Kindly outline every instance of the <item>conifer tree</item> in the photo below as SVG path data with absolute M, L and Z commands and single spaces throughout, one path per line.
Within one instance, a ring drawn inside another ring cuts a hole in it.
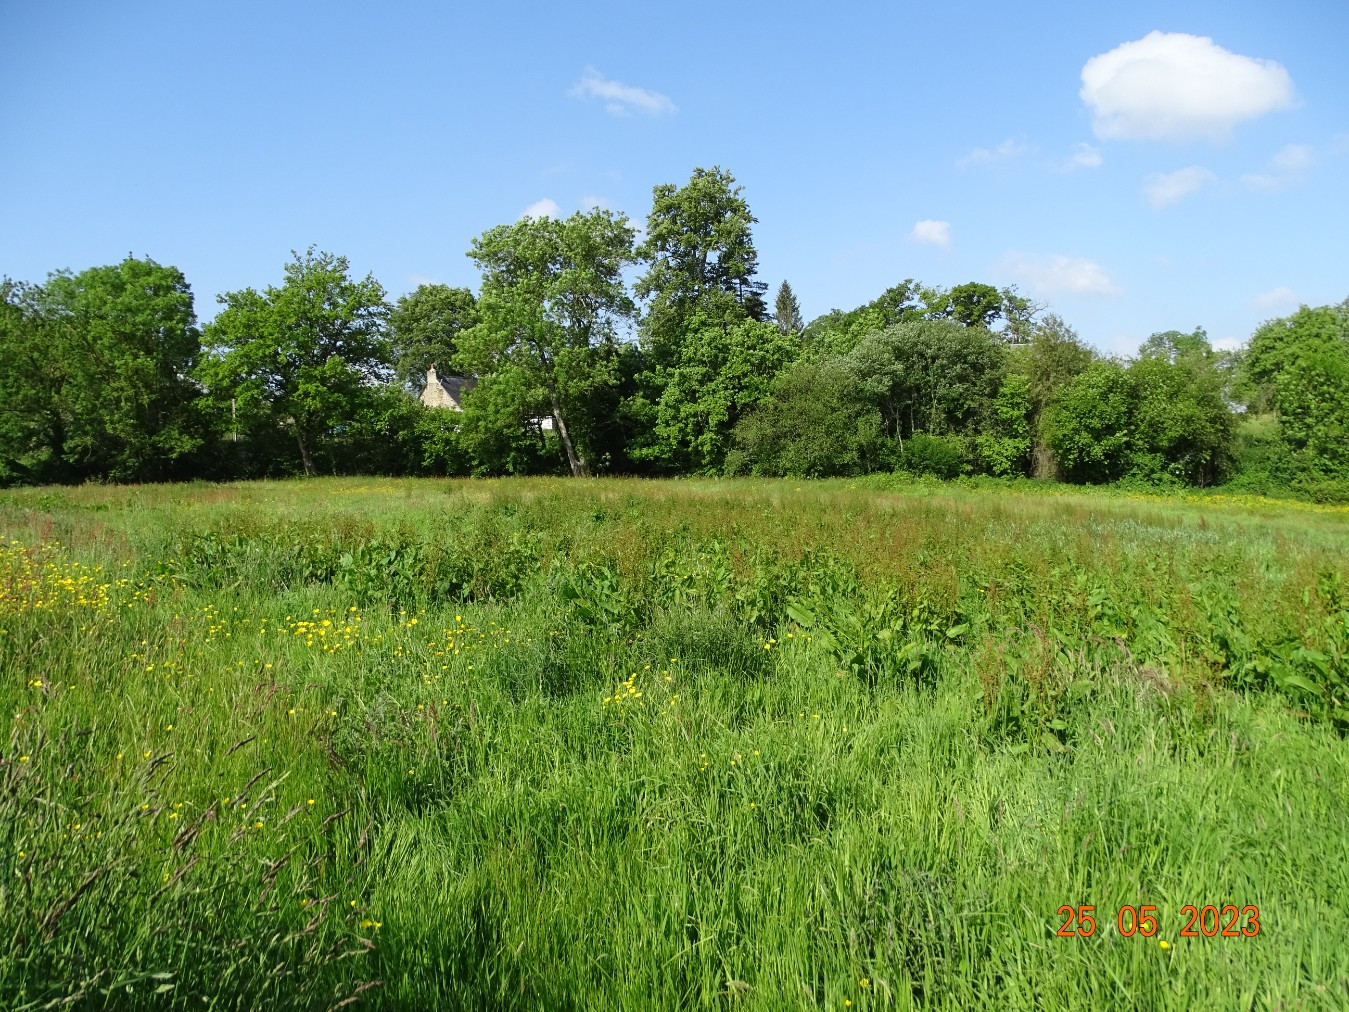
M 804 329 L 804 323 L 798 302 L 788 282 L 784 279 L 779 288 L 775 303 L 775 317 L 779 331 L 785 335 L 795 336 L 800 334 Z

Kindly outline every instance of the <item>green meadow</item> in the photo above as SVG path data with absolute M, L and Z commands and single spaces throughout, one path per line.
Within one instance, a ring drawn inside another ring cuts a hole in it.
M 1349 1006 L 1349 510 L 1216 495 L 1169 498 L 1044 489 L 1029 483 L 982 487 L 882 479 L 847 482 L 365 479 L 16 490 L 0 494 L 0 1004 L 4 1009 L 1341 1009 Z

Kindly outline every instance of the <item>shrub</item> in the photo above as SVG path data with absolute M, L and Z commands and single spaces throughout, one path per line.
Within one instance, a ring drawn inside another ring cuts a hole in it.
M 1123 476 L 1129 466 L 1130 424 L 1134 400 L 1134 391 L 1129 376 L 1119 364 L 1112 362 L 1097 362 L 1073 379 L 1057 400 L 1050 405 L 1045 418 L 1045 441 L 1056 460 L 1061 475 L 1068 481 L 1096 483 L 1113 481 Z
M 979 435 L 976 442 L 981 468 L 991 474 L 1001 477 L 1023 476 L 1027 473 L 1031 450 L 1030 428 L 1031 398 L 1031 380 L 1023 374 L 1011 373 L 1004 379 L 993 406 L 991 431 Z
M 872 470 L 881 462 L 885 440 L 881 434 L 881 414 L 859 397 L 855 378 L 838 359 L 799 363 L 776 381 L 771 396 L 735 428 L 736 450 L 727 457 L 727 473 L 813 477 L 850 476 Z
M 915 474 L 932 476 L 944 479 L 953 479 L 970 473 L 972 469 L 971 457 L 964 438 L 953 436 L 943 437 L 917 433 L 905 441 L 899 459 L 899 469 Z

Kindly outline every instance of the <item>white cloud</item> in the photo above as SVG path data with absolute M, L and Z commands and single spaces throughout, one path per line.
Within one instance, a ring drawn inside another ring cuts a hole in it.
M 628 85 L 606 78 L 595 68 L 588 66 L 577 83 L 569 90 L 571 97 L 602 99 L 608 112 L 613 115 L 628 115 L 635 112 L 651 116 L 673 113 L 678 110 L 670 98 L 660 93 Z
M 520 219 L 526 219 L 557 218 L 560 213 L 560 206 L 550 198 L 543 198 L 533 203 L 522 212 Z
M 1315 165 L 1316 158 L 1311 145 L 1291 144 L 1284 147 L 1271 158 L 1262 172 L 1242 174 L 1242 182 L 1250 189 L 1275 191 L 1300 182 L 1308 169 Z
M 1032 151 L 1031 145 L 1011 139 L 1007 139 L 994 148 L 975 148 L 957 160 L 956 167 L 963 168 L 979 165 L 985 165 L 1012 160 L 1020 157 Z
M 434 285 L 439 283 L 436 279 L 423 275 L 414 273 L 408 276 L 408 283 L 414 290 L 424 285 Z
M 1072 154 L 1066 159 L 1052 166 L 1056 171 L 1065 172 L 1070 172 L 1080 168 L 1098 168 L 1103 162 L 1103 158 L 1099 150 L 1088 143 L 1080 142 L 1075 147 Z
M 1298 173 L 1312 166 L 1315 161 L 1315 156 L 1312 148 L 1308 145 L 1291 144 L 1286 146 L 1271 159 L 1270 165 L 1277 171 L 1285 173 Z
M 1170 173 L 1152 173 L 1145 178 L 1144 193 L 1151 207 L 1155 210 L 1174 204 L 1212 182 L 1217 178 L 1209 169 L 1197 165 L 1192 165 Z
M 949 221 L 925 219 L 915 223 L 909 235 L 910 239 L 915 242 L 934 245 L 944 248 L 949 248 L 951 241 L 950 230 L 951 226 Z
M 589 211 L 597 209 L 611 209 L 610 203 L 607 198 L 589 195 L 582 197 L 581 205 L 584 210 Z
M 1252 301 L 1253 306 L 1259 309 L 1268 311 L 1289 310 L 1295 309 L 1301 304 L 1301 300 L 1297 293 L 1286 287 L 1279 287 L 1270 291 L 1259 294 Z
M 1034 294 L 1048 296 L 1059 294 L 1113 296 L 1121 294 L 1121 289 L 1100 265 L 1090 260 L 1057 255 L 1043 256 L 1021 253 L 1009 253 L 1002 259 L 1001 270 L 1016 280 L 1028 284 Z
M 1236 351 L 1245 343 L 1245 339 L 1234 336 L 1226 336 L 1210 340 L 1210 343 L 1214 350 L 1221 351 Z
M 1235 54 L 1215 44 L 1211 38 L 1179 33 L 1152 32 L 1140 40 L 1128 42 L 1088 60 L 1082 69 L 1080 97 L 1092 110 L 1097 137 L 1127 139 L 1225 139 L 1236 124 L 1295 104 L 1295 90 L 1287 70 L 1277 62 Z

